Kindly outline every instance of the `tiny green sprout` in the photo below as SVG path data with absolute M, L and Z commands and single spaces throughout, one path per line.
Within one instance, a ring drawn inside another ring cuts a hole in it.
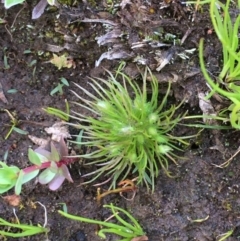
M 63 86 L 69 86 L 69 84 L 67 80 L 63 77 L 60 78 L 61 83 L 57 83 L 59 84 L 50 92 L 51 97 L 52 96 L 57 93 L 59 92 L 60 95 L 63 95 Z
M 168 176 L 172 176 L 168 169 L 168 159 L 176 163 L 175 158 L 179 158 L 173 150 L 182 150 L 177 146 L 179 143 L 188 144 L 183 140 L 190 137 L 176 137 L 170 134 L 172 129 L 178 124 L 185 114 L 174 117 L 175 111 L 180 107 L 173 105 L 166 109 L 167 98 L 170 91 L 170 82 L 164 98 L 160 101 L 158 93 L 158 81 L 155 76 L 151 73 L 150 69 L 146 69 L 142 77 L 143 84 L 141 88 L 128 76 L 118 69 L 116 75 L 109 73 L 109 80 L 93 79 L 90 85 L 96 94 L 91 93 L 77 84 L 75 85 L 93 100 L 86 100 L 74 91 L 72 91 L 79 99 L 83 103 L 75 102 L 75 104 L 91 111 L 97 118 L 85 116 L 81 113 L 74 112 L 73 118 L 78 120 L 79 124 L 70 124 L 84 131 L 83 138 L 87 141 L 80 143 L 89 147 L 93 147 L 95 151 L 81 155 L 81 157 L 93 160 L 86 165 L 96 164 L 98 168 L 94 171 L 83 176 L 95 175 L 90 181 L 84 183 L 89 183 L 97 179 L 100 175 L 109 176 L 112 180 L 111 187 L 116 188 L 116 183 L 127 178 L 128 174 L 135 174 L 138 178 L 138 183 L 144 183 L 154 191 L 154 186 L 155 179 L 159 174 L 160 166 Z M 147 86 L 147 80 L 148 76 L 151 80 L 149 83 L 151 93 L 148 93 Z M 122 79 L 122 84 L 116 79 L 118 78 Z
M 101 221 L 82 217 L 69 214 L 60 210 L 58 212 L 63 216 L 70 219 L 78 221 L 83 222 L 100 225 L 100 227 L 102 227 L 98 233 L 98 236 L 104 239 L 106 239 L 106 233 L 110 233 L 115 234 L 121 237 L 120 241 L 130 241 L 137 237 L 141 237 L 140 241 L 141 240 L 148 240 L 148 239 L 140 225 L 137 221 L 130 213 L 123 209 L 115 206 L 112 204 L 110 205 L 104 205 L 103 207 L 111 209 L 111 210 L 113 214 L 111 218 L 115 217 L 116 219 L 120 224 L 112 223 L 108 221 Z M 125 215 L 125 218 L 120 217 L 119 213 L 120 214 Z M 127 217 L 129 221 L 125 221 Z
M 229 231 L 218 236 L 220 238 L 216 240 L 220 241 L 224 241 L 233 234 L 234 230 L 232 229 L 233 230 L 229 230 Z
M 6 135 L 5 138 L 5 140 L 8 139 L 12 132 L 14 131 L 20 134 L 24 135 L 28 134 L 28 132 L 20 129 L 21 128 L 16 127 L 19 123 L 19 122 L 16 117 L 12 114 L 6 109 L 3 109 L 8 115 L 10 117 L 11 121 L 11 125 L 10 129 Z
M 4 68 L 6 69 L 10 69 L 10 65 L 8 63 L 7 52 L 7 48 L 5 48 L 7 47 L 3 48 L 4 56 L 3 55 L 4 61 Z

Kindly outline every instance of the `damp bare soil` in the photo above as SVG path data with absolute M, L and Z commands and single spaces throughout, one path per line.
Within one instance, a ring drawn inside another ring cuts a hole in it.
M 0 24 L 0 82 L 1 86 L 0 115 L 0 156 L 2 160 L 8 155 L 6 161 L 10 165 L 16 165 L 21 168 L 28 166 L 27 152 L 29 147 L 36 147 L 26 135 L 12 132 L 6 140 L 5 138 L 11 126 L 10 112 L 18 121 L 18 127 L 32 135 L 42 138 L 48 138 L 45 128 L 53 125 L 58 119 L 45 113 L 42 109 L 50 106 L 65 110 L 65 98 L 69 101 L 76 99 L 69 90 L 74 88 L 73 81 L 91 91 L 88 77 L 107 77 L 105 69 L 113 72 L 123 59 L 126 63 L 125 72 L 134 78 L 147 64 L 159 80 L 162 93 L 168 80 L 173 82 L 170 100 L 172 104 L 178 104 L 185 97 L 186 101 L 179 111 L 183 113 L 188 110 L 189 114 L 202 114 L 199 105 L 198 94 L 208 89 L 199 68 L 198 55 L 198 44 L 201 37 L 205 38 L 205 48 L 204 55 L 208 69 L 213 74 L 217 74 L 221 66 L 221 47 L 213 32 L 207 9 L 195 10 L 194 6 L 187 6 L 177 1 L 134 0 L 132 1 L 113 1 L 107 5 L 107 1 L 84 1 L 74 6 L 68 7 L 61 5 L 58 10 L 49 6 L 38 20 L 31 20 L 31 12 L 36 3 L 29 1 L 24 5 L 16 6 L 6 11 L 0 4 L 0 17 L 7 22 Z M 111 202 L 129 211 L 139 221 L 150 241 L 171 241 L 175 240 L 188 241 L 196 240 L 200 241 L 219 240 L 221 235 L 234 230 L 228 241 L 238 240 L 240 236 L 239 164 L 237 155 L 226 168 L 218 168 L 212 164 L 219 165 L 229 159 L 237 150 L 240 144 L 239 132 L 232 130 L 224 131 L 202 130 L 198 136 L 190 140 L 190 145 L 181 154 L 186 158 L 178 160 L 178 166 L 171 162 L 170 168 L 177 177 L 169 178 L 162 171 L 157 179 L 154 193 L 148 193 L 146 187 L 139 186 L 134 201 L 128 201 L 116 194 L 109 195 L 102 200 L 102 204 Z M 50 230 L 48 236 L 40 235 L 16 239 L 21 241 L 26 240 L 76 241 L 80 240 L 97 241 L 101 239 L 96 235 L 98 226 L 71 221 L 59 216 L 57 210 L 62 209 L 62 203 L 66 204 L 69 213 L 100 220 L 108 218 L 110 213 L 96 203 L 96 186 L 79 186 L 85 180 L 80 176 L 92 170 L 84 166 L 84 160 L 73 164 L 70 169 L 74 184 L 65 182 L 58 191 L 52 192 L 45 186 L 32 182 L 24 186 L 21 196 L 21 205 L 14 207 L 4 200 L 4 196 L 13 194 L 12 190 L 0 197 L 0 217 L 12 222 L 15 220 L 13 207 L 21 223 L 44 225 L 44 210 L 36 201 L 45 205 L 47 212 L 47 226 Z M 54 54 L 61 55 L 66 54 L 71 61 L 72 67 L 59 69 L 50 62 Z M 200 129 L 194 128 L 189 129 L 181 126 L 174 129 L 174 135 L 180 136 L 199 133 Z M 63 93 L 49 94 L 59 84 L 62 77 L 68 80 L 70 86 L 63 86 Z M 225 105 L 215 100 L 214 106 L 216 109 Z M 170 63 L 161 67 L 161 59 L 167 59 Z M 117 241 L 117 237 L 108 236 L 107 240 Z M 79 153 L 79 150 L 72 144 L 69 148 Z M 76 134 L 76 130 L 70 128 L 70 134 Z M 103 191 L 108 188 L 107 184 L 102 187 Z M 185 54 L 185 60 L 178 55 Z M 191 53 L 184 51 L 197 49 Z M 101 59 L 102 53 L 108 53 Z M 78 109 L 82 114 L 86 110 Z

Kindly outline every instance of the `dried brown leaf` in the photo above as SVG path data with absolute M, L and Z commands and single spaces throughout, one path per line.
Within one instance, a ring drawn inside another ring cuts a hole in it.
M 199 102 L 199 106 L 202 111 L 204 115 L 211 115 L 215 116 L 216 114 L 215 110 L 214 109 L 210 100 L 209 99 L 205 99 L 205 94 L 201 92 L 198 93 Z M 210 124 L 208 119 L 204 118 L 203 119 L 204 123 L 206 123 Z
M 68 128 L 65 123 L 66 122 L 59 122 L 55 123 L 52 127 L 46 128 L 45 127 L 45 131 L 49 134 L 52 134 L 52 138 L 51 139 L 57 142 L 58 142 L 62 139 L 61 138 L 65 139 L 63 138 L 71 138 L 71 135 L 69 133 Z
M 121 8 L 124 9 L 127 4 L 132 4 L 131 1 L 132 0 L 122 0 L 120 4 Z
M 122 32 L 122 30 L 118 28 L 116 28 L 112 30 L 106 33 L 106 34 L 96 38 L 97 40 L 98 45 L 104 45 L 108 43 L 112 43 L 116 42 L 117 38 L 119 38 L 121 36 Z
M 32 142 L 40 147 L 44 148 L 44 147 L 48 146 L 48 145 L 50 141 L 51 140 L 35 137 L 37 136 L 29 135 L 28 136 L 28 137 Z
M 127 59 L 131 57 L 133 55 L 127 51 L 119 49 L 117 50 L 118 49 L 113 49 L 113 50 L 103 53 L 97 61 L 96 60 L 95 67 L 98 67 L 103 59 L 113 60 L 114 59 Z

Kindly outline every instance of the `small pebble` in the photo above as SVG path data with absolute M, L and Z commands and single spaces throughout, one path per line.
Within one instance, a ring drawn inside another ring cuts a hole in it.
M 70 238 L 69 241 L 87 241 L 87 239 L 85 233 L 81 230 L 79 230 L 73 234 Z

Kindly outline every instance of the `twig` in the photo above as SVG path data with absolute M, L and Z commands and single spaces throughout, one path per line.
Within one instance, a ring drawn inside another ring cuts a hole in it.
M 45 205 L 42 204 L 42 203 L 38 201 L 34 202 L 37 203 L 43 207 L 44 209 L 44 221 L 45 219 L 43 227 L 45 228 L 47 224 L 47 211 Z
M 226 168 L 230 163 L 234 157 L 238 155 L 240 151 L 240 146 L 237 151 L 233 154 L 233 156 L 228 159 L 228 160 L 220 165 L 212 164 L 213 165 L 219 168 Z
M 71 24 L 75 22 L 81 21 L 80 22 L 92 23 L 96 22 L 100 23 L 107 24 L 115 26 L 119 25 L 118 24 L 113 22 L 113 21 L 102 19 L 90 19 L 87 18 L 83 19 L 78 19 L 71 22 Z
M 184 35 L 181 40 L 181 45 L 184 43 L 187 38 L 191 33 L 194 29 L 195 28 L 189 28 Z
M 17 18 L 21 12 L 26 6 L 26 4 L 23 5 L 23 6 L 16 15 L 13 22 L 11 26 L 12 29 L 15 23 Z
M 124 180 L 118 183 L 118 186 L 122 186 L 122 187 L 111 190 L 106 191 L 102 193 L 100 193 L 100 188 L 97 189 L 97 202 L 100 203 L 101 199 L 106 196 L 113 193 L 119 193 L 120 195 L 121 196 L 128 200 L 133 200 L 133 199 L 135 196 L 137 188 L 134 183 L 133 181 L 137 180 L 135 178 L 132 180 Z M 130 199 L 125 198 L 122 193 L 125 192 L 129 192 L 130 190 L 133 194 L 132 198 Z
M 20 224 L 18 217 L 17 217 L 15 208 L 13 208 L 13 213 L 16 219 L 18 224 Z
M 7 28 L 8 24 L 5 24 L 4 26 L 7 32 L 10 36 L 11 39 L 10 40 L 12 43 L 13 39 L 11 32 L 7 29 L 9 28 Z

